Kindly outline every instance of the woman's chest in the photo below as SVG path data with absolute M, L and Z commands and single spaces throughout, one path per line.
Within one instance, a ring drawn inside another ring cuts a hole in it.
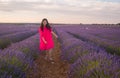
M 43 34 L 46 35 L 50 35 L 51 33 L 51 31 L 47 29 L 44 29 Z

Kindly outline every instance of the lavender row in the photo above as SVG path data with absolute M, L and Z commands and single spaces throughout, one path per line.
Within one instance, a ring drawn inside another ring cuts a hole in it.
M 9 24 L 4 24 L 6 23 L 2 24 L 0 22 L 0 33 L 5 32 L 17 31 L 18 29 L 18 31 L 21 30 L 32 30 L 30 29 L 35 30 L 37 30 L 40 24 L 35 24 L 33 23 L 34 24 L 27 23 L 29 24 L 25 23 L 27 24 L 23 23 L 24 24 L 20 23 L 15 23 L 17 24 L 13 23 Z
M 62 48 L 62 53 L 64 54 L 62 54 L 62 58 L 68 61 L 69 60 L 71 60 L 68 62 L 72 63 L 76 60 L 74 58 L 72 59 L 69 58 L 72 58 L 72 54 L 74 56 L 74 53 L 78 54 L 76 56 L 75 54 L 76 59 L 78 58 L 80 53 L 78 53 L 80 52 L 76 53 L 78 51 L 86 53 L 85 54 L 89 52 L 89 51 L 92 52 L 100 52 L 100 51 L 105 49 L 100 48 L 100 47 L 95 45 L 91 43 L 85 42 L 81 40 L 76 38 L 73 36 L 69 34 L 64 31 L 57 30 L 57 27 L 56 29 L 60 38 L 60 40 Z M 65 54 L 67 56 L 63 57 Z
M 37 34 L 33 36 L 20 42 L 14 43 L 10 46 L 9 47 L 4 49 L 5 50 L 0 50 L 0 78 L 26 78 L 26 74 L 28 69 L 35 66 L 33 66 L 34 64 L 34 59 L 36 59 L 38 57 L 39 53 L 39 34 Z
M 120 41 L 120 36 L 119 38 L 120 31 L 120 27 L 114 26 L 106 26 L 96 25 L 98 26 L 94 25 L 72 25 L 68 27 L 68 26 L 62 28 L 61 26 L 60 29 L 68 31 L 69 30 L 71 32 L 80 34 L 84 33 L 97 36 L 98 37 L 99 37 L 112 40 L 114 41 L 115 40 Z
M 67 60 L 71 65 L 69 77 L 72 78 L 107 78 L 105 77 L 110 78 L 119 78 L 120 76 L 120 72 L 119 74 L 120 68 L 119 69 L 120 64 L 120 60 L 119 56 L 116 56 L 109 54 L 103 49 L 98 46 L 95 45 L 91 43 L 85 42 L 79 39 L 78 39 L 67 33 L 63 30 L 60 30 L 59 26 L 58 29 L 56 26 L 56 29 L 60 38 L 62 46 L 62 53 L 61 57 L 63 60 Z
M 21 23 L 15 23 L 17 24 L 13 23 L 9 24 L 11 23 L 6 24 L 8 23 L 0 23 L 0 36 L 11 34 L 13 33 L 26 31 L 31 30 L 36 30 L 37 32 L 39 24 L 31 23 L 25 23 L 21 24 L 23 23 L 19 24 Z
M 0 36 L 9 35 L 7 34 L 12 34 L 20 32 L 28 31 L 28 29 L 23 29 L 19 30 L 21 29 L 18 30 L 14 29 L 16 30 L 12 29 L 12 30 L 7 31 L 9 30 L 6 31 L 5 29 L 2 33 L 0 30 Z
M 120 31 L 120 27 L 116 27 L 112 26 L 113 27 L 107 26 L 105 27 L 104 25 L 103 27 L 96 25 L 98 26 L 90 25 L 81 25 L 77 26 L 71 26 L 67 27 L 67 26 L 62 28 L 61 26 L 60 29 L 65 31 L 79 39 L 83 40 L 84 41 L 91 42 L 97 45 L 101 46 L 101 47 L 106 49 L 106 51 L 112 54 L 115 54 L 120 55 L 120 35 L 119 37 Z
M 97 27 L 86 26 L 85 28 L 84 26 L 77 26 L 77 27 L 75 27 L 73 26 L 73 27 L 69 27 L 64 30 L 69 31 L 74 33 L 77 33 L 77 34 L 89 34 L 89 35 L 93 35 L 93 36 L 100 37 L 102 39 L 110 40 L 114 42 L 114 41 L 120 41 L 119 33 L 120 34 L 120 27 L 114 28 L 113 27 L 110 27 L 108 26 L 107 28 L 103 28 L 102 26 L 101 28 L 97 28 Z M 99 26 L 98 26 L 99 27 Z M 84 27 L 84 28 L 83 28 Z
M 90 42 L 94 43 L 94 44 L 99 46 L 103 48 L 105 48 L 106 51 L 112 54 L 115 54 L 120 55 L 120 43 L 119 45 L 120 41 L 114 41 L 106 39 L 100 38 L 99 37 L 88 34 L 82 33 L 84 34 L 73 33 L 69 32 L 69 34 L 73 35 L 75 37 L 84 41 Z
M 37 33 L 38 32 L 34 30 L 33 32 L 32 30 L 30 31 L 18 32 L 13 34 L 5 35 L 0 37 L 0 48 L 3 49 L 10 45 L 11 43 L 15 43 L 16 42 L 21 41 Z
M 95 52 L 91 53 L 88 54 L 79 58 L 76 62 L 72 64 L 70 69 L 70 73 L 69 77 L 72 78 L 119 78 L 120 76 L 120 67 L 119 69 L 120 63 L 120 59 L 116 59 L 116 57 L 114 56 L 109 55 L 102 51 L 100 54 L 100 52 L 98 53 Z
M 5 24 L 7 25 L 0 25 L 0 36 L 1 36 L 14 33 L 19 32 L 28 31 L 30 29 L 23 26 L 22 27 L 20 26 L 9 25 Z

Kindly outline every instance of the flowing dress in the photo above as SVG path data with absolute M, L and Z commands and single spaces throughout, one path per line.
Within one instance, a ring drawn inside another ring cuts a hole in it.
M 40 39 L 39 43 L 40 41 L 39 48 L 41 50 L 48 50 L 52 48 L 54 48 L 54 42 L 52 36 L 51 30 L 52 32 L 52 30 L 47 29 L 46 25 L 43 29 L 43 32 L 41 28 L 39 28 Z M 47 42 L 47 44 L 44 43 L 42 39 L 43 36 L 44 38 Z

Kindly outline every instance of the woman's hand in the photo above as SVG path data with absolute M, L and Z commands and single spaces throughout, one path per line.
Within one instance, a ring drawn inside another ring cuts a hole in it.
M 43 36 L 42 39 L 45 44 L 47 44 L 47 42 L 44 38 Z
M 47 41 L 44 41 L 45 44 L 47 44 Z
M 58 40 L 58 38 L 57 34 L 52 31 L 52 33 Z
M 58 36 L 56 35 L 57 40 L 58 38 Z

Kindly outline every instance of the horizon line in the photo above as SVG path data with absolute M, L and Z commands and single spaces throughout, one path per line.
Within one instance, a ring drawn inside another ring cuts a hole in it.
M 0 22 L 0 24 L 41 24 L 38 22 Z M 52 24 L 120 24 L 120 23 L 49 23 Z

